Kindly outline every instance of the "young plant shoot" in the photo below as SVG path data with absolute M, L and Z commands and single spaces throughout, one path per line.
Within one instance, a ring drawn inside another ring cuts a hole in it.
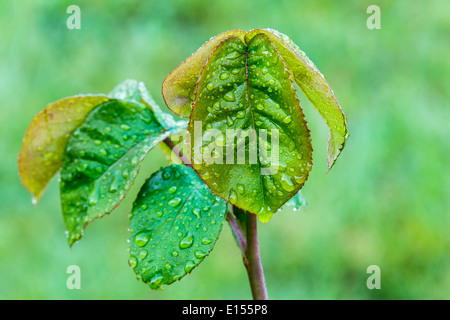
M 267 222 L 284 206 L 293 205 L 295 211 L 306 203 L 300 193 L 312 167 L 312 150 L 310 133 L 295 88 L 296 84 L 320 113 L 330 130 L 327 162 L 330 170 L 342 150 L 348 135 L 345 117 L 333 93 L 321 73 L 303 52 L 285 35 L 273 29 L 257 29 L 249 32 L 237 30 L 222 33 L 207 42 L 168 76 L 162 86 L 163 97 L 169 109 L 186 120 L 176 120 L 157 105 L 142 82 L 127 79 L 108 94 L 74 96 L 51 103 L 35 117 L 26 132 L 18 160 L 21 180 L 33 196 L 33 203 L 37 203 L 52 178 L 59 172 L 61 205 L 69 246 L 78 241 L 89 223 L 111 213 L 128 194 L 149 151 L 158 146 L 166 153 L 171 163 L 149 176 L 134 201 L 129 225 L 130 255 L 128 262 L 140 280 L 156 291 L 182 278 L 198 266 L 211 251 L 220 234 L 224 221 L 228 222 L 242 254 L 254 299 L 268 299 L 258 246 L 257 221 Z

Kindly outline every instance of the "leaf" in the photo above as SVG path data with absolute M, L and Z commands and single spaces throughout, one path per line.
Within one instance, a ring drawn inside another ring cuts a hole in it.
M 172 165 L 161 169 L 150 177 L 143 186 L 134 203 L 130 224 L 130 256 L 129 263 L 136 273 L 138 279 L 148 284 L 153 289 L 160 289 L 163 284 L 168 285 L 180 279 L 193 270 L 211 251 L 221 231 L 222 225 L 225 219 L 227 206 L 226 202 L 212 194 L 208 188 L 193 170 L 188 167 L 179 165 Z
M 60 168 L 62 156 L 70 134 L 74 130 L 83 123 L 88 113 L 98 106 L 111 100 L 109 97 L 102 95 L 87 95 L 83 96 L 76 96 L 63 99 L 50 104 L 33 119 L 25 134 L 20 152 L 18 157 L 19 175 L 24 186 L 31 192 L 34 197 L 33 203 L 36 203 L 42 195 L 51 179 Z
M 167 129 L 173 131 L 173 134 L 177 134 L 185 131 L 187 127 L 187 121 L 182 120 L 178 121 L 175 121 L 172 115 L 168 113 L 162 111 L 151 95 L 143 82 L 139 82 L 135 80 L 128 79 L 124 81 L 113 89 L 108 96 L 121 100 L 128 100 L 144 104 L 151 110 L 152 110 L 156 118 L 161 125 Z
M 293 85 L 293 80 L 281 55 L 265 34 L 257 34 L 246 45 L 239 37 L 230 36 L 225 39 L 214 49 L 204 66 L 198 81 L 188 129 L 193 140 L 192 146 L 193 164 L 196 171 L 214 192 L 232 204 L 246 211 L 257 214 L 261 221 L 267 222 L 278 209 L 298 192 L 306 180 L 312 165 L 312 150 L 309 131 Z M 241 151 L 245 151 L 245 157 L 239 156 Z M 267 136 L 265 140 L 263 133 Z
M 188 122 L 184 120 L 175 121 L 171 114 L 163 112 L 154 100 L 148 91 L 144 83 L 133 80 L 125 80 L 113 89 L 109 96 L 119 99 L 125 100 L 129 100 L 142 103 L 152 110 L 159 123 L 160 123 L 167 129 L 172 131 L 171 139 L 174 140 L 174 138 L 178 141 L 180 136 L 186 132 Z M 182 163 L 176 155 L 172 154 L 172 149 L 167 146 L 163 141 L 157 145 L 164 154 L 169 163 L 175 163 L 180 164 Z
M 273 29 L 265 29 L 267 30 L 256 29 L 248 33 L 244 39 L 248 42 L 253 37 L 257 35 L 263 34 L 269 38 L 283 57 L 289 70 L 297 84 L 315 107 L 324 119 L 330 131 L 330 138 L 328 144 L 328 156 L 327 161 L 328 167 L 330 170 L 344 147 L 348 134 L 345 117 L 338 102 L 335 97 L 333 92 L 323 76 L 314 64 L 298 46 L 287 36 Z
M 212 38 L 207 42 L 190 57 L 186 60 L 176 69 L 165 78 L 162 90 L 163 96 L 168 107 L 176 114 L 183 117 L 189 117 L 191 110 L 191 105 L 193 98 L 196 83 L 202 68 L 212 50 L 224 39 L 231 35 L 234 35 L 242 38 L 246 35 L 244 31 L 235 30 L 229 31 Z
M 347 130 L 345 117 L 338 102 L 324 77 L 313 63 L 300 48 L 285 35 L 273 29 L 255 29 L 247 33 L 239 30 L 225 32 L 213 38 L 170 74 L 163 83 L 163 92 L 166 103 L 171 110 L 180 115 L 186 117 L 190 115 L 192 102 L 194 97 L 195 85 L 203 65 L 206 61 L 208 56 L 221 41 L 231 35 L 239 37 L 247 45 L 255 35 L 265 35 L 278 50 L 294 80 L 318 111 L 324 119 L 330 130 L 330 137 L 328 145 L 328 153 L 327 162 L 329 170 L 333 166 L 344 147 L 345 142 L 349 135 Z
M 99 106 L 90 113 L 83 124 L 78 127 L 70 136 L 62 161 L 60 190 L 63 215 L 67 228 L 70 246 L 82 236 L 84 227 L 93 220 L 111 212 L 120 202 L 133 184 L 142 162 L 149 151 L 160 142 L 169 136 L 172 132 L 163 127 L 157 120 L 153 112 L 143 104 L 130 101 L 111 100 Z

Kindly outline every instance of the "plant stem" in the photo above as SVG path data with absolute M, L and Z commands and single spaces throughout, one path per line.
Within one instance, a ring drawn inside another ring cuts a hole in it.
M 247 248 L 246 237 L 245 237 L 239 224 L 233 215 L 230 211 L 227 211 L 227 219 L 229 223 L 231 229 L 235 236 L 239 246 L 243 254 L 243 258 L 246 259 L 245 254 L 246 256 Z
M 251 213 L 247 213 L 247 239 L 246 262 L 244 259 L 244 264 L 246 267 L 254 300 L 267 300 L 268 296 L 265 281 L 263 270 L 261 262 L 257 232 L 257 216 Z
M 181 151 L 173 142 L 170 138 L 170 137 L 165 138 L 163 141 L 182 162 L 187 166 L 188 166 L 193 169 L 192 163 L 191 162 Z

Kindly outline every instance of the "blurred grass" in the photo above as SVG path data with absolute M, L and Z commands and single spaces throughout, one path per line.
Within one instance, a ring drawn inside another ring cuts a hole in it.
M 68 1 L 8 1 L 0 2 L 0 198 L 0 299 L 250 299 L 250 291 L 242 262 L 227 225 L 211 255 L 189 276 L 160 292 L 153 292 L 137 280 L 127 264 L 127 212 L 130 200 L 109 216 L 90 224 L 83 239 L 70 250 L 65 239 L 57 182 L 53 181 L 38 207 L 32 207 L 30 196 L 20 184 L 16 161 L 24 132 L 35 114 L 52 101 L 75 94 L 108 92 L 126 77 L 144 81 L 159 104 L 164 105 L 160 92 L 164 77 L 213 35 L 233 29 L 275 28 L 288 35 L 306 52 L 324 74 L 339 100 L 348 118 L 350 138 L 336 166 L 326 175 L 325 155 L 328 132 L 321 119 L 306 99 L 300 95 L 313 137 L 315 165 L 303 191 L 308 204 L 307 213 L 281 212 L 259 228 L 262 255 L 270 297 L 274 299 L 450 299 L 450 155 L 450 64 L 449 60 L 450 2 L 443 0 L 424 3 L 407 1 L 327 1 L 202 1 L 196 0 L 104 2 L 76 1 L 81 8 L 82 30 L 67 30 L 66 25 Z M 66 268 L 72 264 L 80 265 L 82 275 L 82 290 L 68 290 Z M 367 30 L 366 7 L 377 3 L 381 9 L 381 30 Z M 381 267 L 381 290 L 368 290 L 366 268 L 373 263 Z M 166 162 L 156 149 L 142 171 L 141 180 Z

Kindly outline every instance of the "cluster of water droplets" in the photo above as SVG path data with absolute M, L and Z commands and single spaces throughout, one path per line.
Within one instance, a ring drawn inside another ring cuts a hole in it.
M 130 227 L 130 238 L 131 246 L 129 264 L 135 271 L 138 278 L 147 283 L 152 289 L 157 289 L 163 284 L 168 284 L 179 279 L 192 270 L 209 253 L 221 227 L 221 222 L 225 219 L 226 204 L 223 200 L 214 196 L 193 171 L 185 166 L 173 165 L 162 169 L 145 183 L 134 205 Z
M 82 230 L 87 223 L 110 212 L 124 197 L 134 180 L 142 160 L 152 146 L 151 142 L 159 137 L 164 129 L 156 122 L 151 110 L 140 104 L 112 101 L 98 107 L 90 113 L 83 124 L 75 130 L 69 138 L 67 148 L 62 160 L 61 173 L 61 193 L 63 212 L 69 232 L 69 241 L 80 239 Z

